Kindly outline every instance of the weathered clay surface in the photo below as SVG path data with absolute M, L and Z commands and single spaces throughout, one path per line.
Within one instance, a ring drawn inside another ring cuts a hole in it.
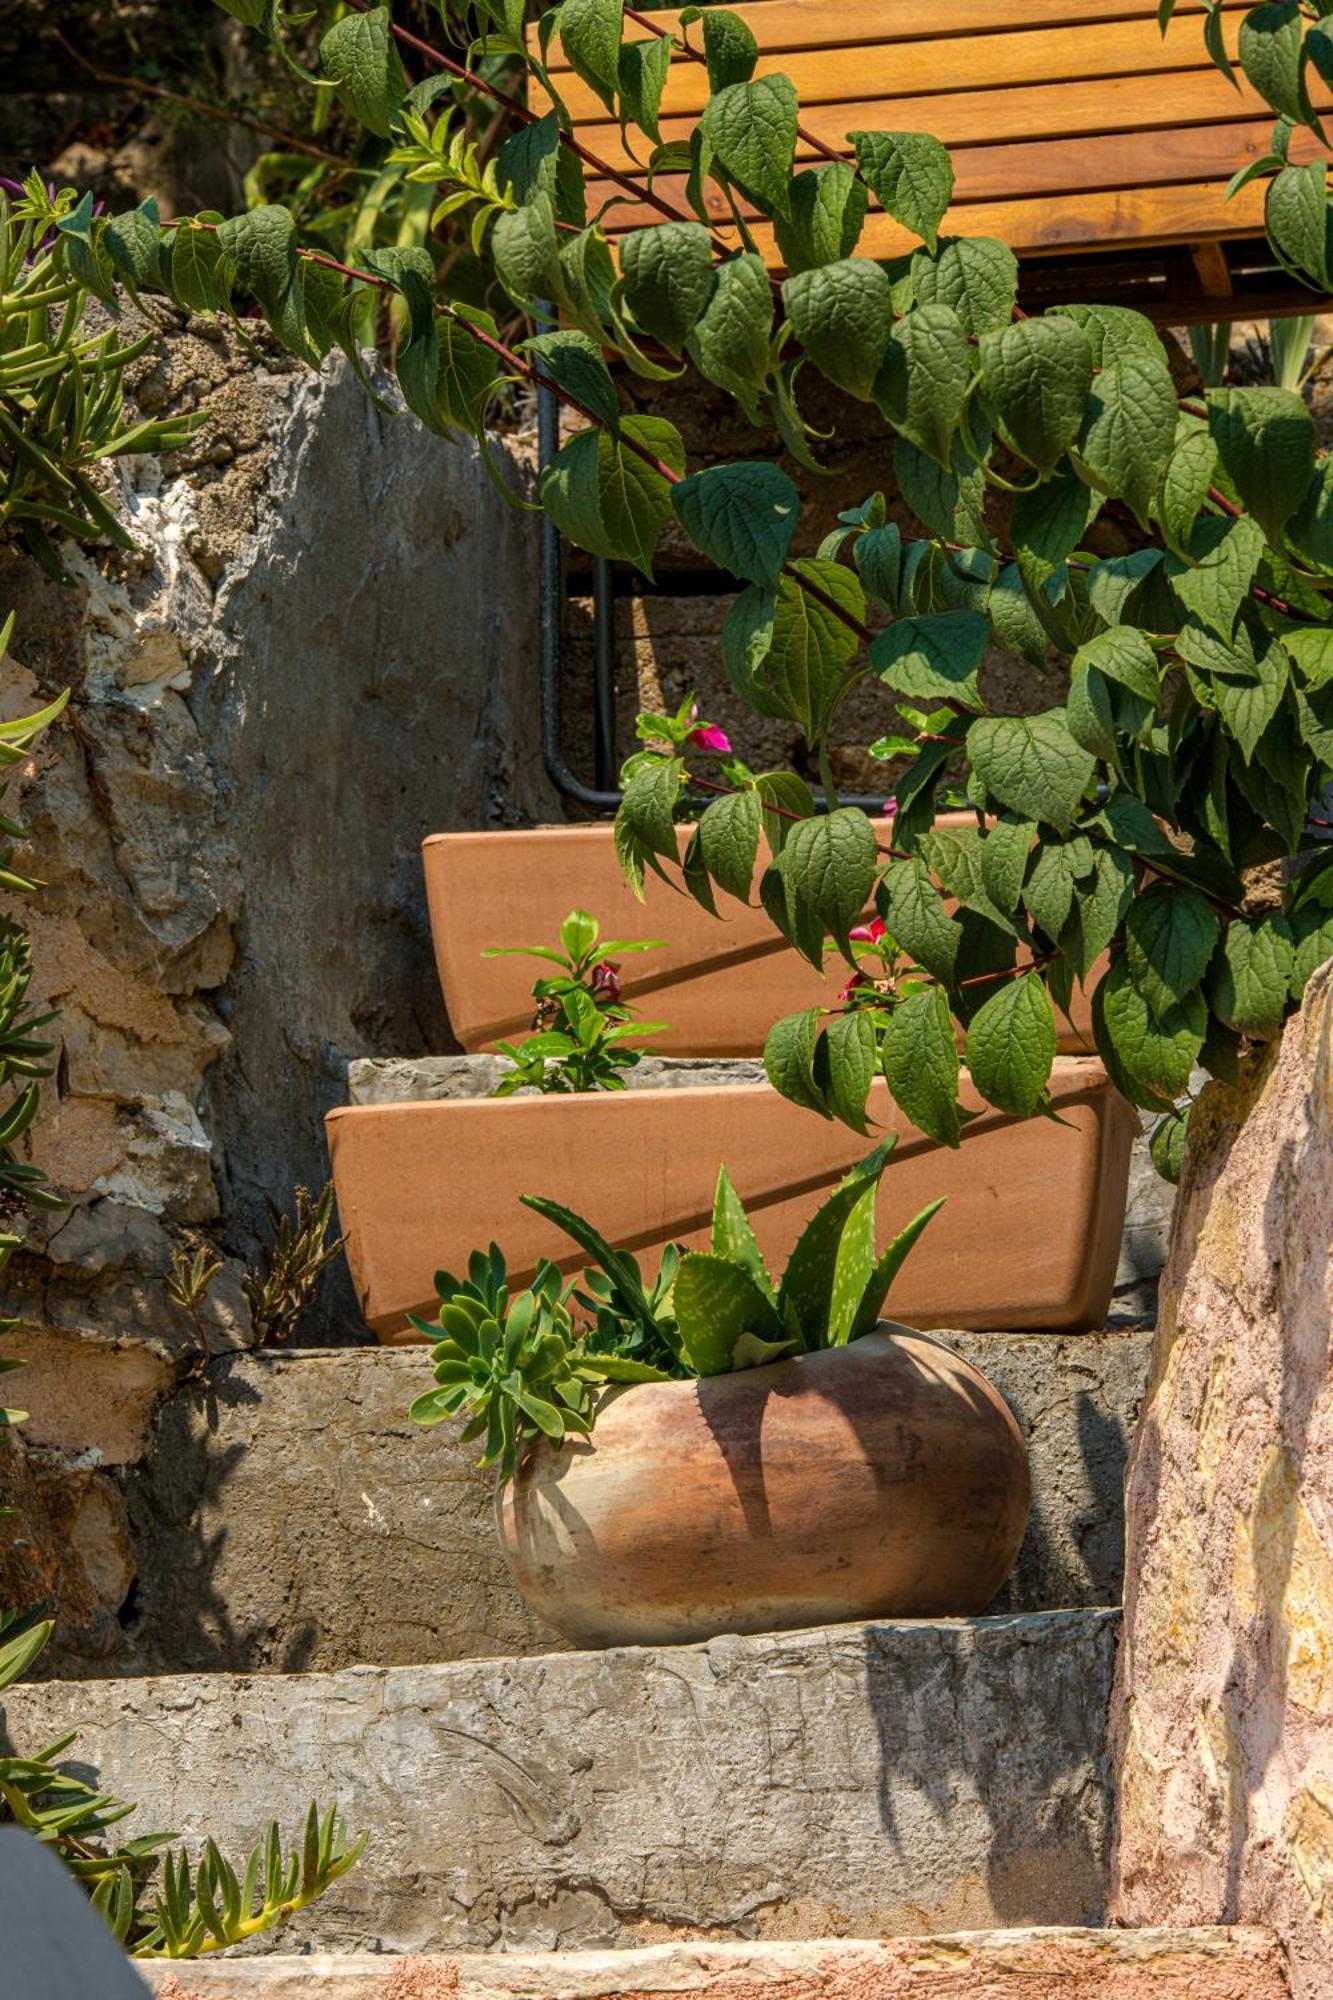
M 911 1939 L 734 1943 L 688 1942 L 609 1952 L 520 1953 L 399 1959 L 353 1954 L 143 1967 L 158 2000 L 406 2000 L 646 2000 L 650 1995 L 702 1994 L 710 2000 L 962 2000 L 1165 2000 L 1286 2000 L 1290 1992 L 1282 1950 L 1272 1935 L 1256 1929 L 1126 1932 L 1036 1928 Z
M 1333 1307 L 1333 966 L 1308 985 L 1304 1007 L 1254 1074 L 1234 1089 L 1211 1085 L 1199 1103 L 1165 1278 L 1151 1381 L 1128 1482 L 1128 1591 L 1114 1735 L 1121 1788 L 1115 1911 L 1125 1922 L 1251 1920 L 1272 1924 L 1289 1944 L 1296 1993 L 1321 2000 L 1333 1990 L 1333 1382 L 1329 1356 Z
M 575 1947 L 653 1942 L 700 1931 L 734 1937 L 911 1933 L 1000 1923 L 1097 1922 L 1103 1908 L 1108 1811 L 1104 1732 L 1117 1614 L 1086 1611 L 965 1622 L 841 1627 L 683 1647 L 247 1680 L 222 1675 L 14 1687 L 5 1694 L 6 1731 L 14 1742 L 44 1741 L 77 1726 L 79 1760 L 97 1767 L 107 1788 L 139 1799 L 143 1826 L 171 1826 L 193 1840 L 207 1827 L 229 1852 L 255 1838 L 275 1809 L 292 1822 L 310 1796 L 339 1801 L 352 1827 L 373 1830 L 373 1853 L 295 1923 L 284 1944 L 407 1950 Z
M 129 1506 L 137 1580 L 134 1614 L 118 1632 L 112 1656 L 57 1649 L 50 1664 L 58 1673 L 333 1670 L 363 1661 L 387 1665 L 549 1651 L 563 1644 L 527 1611 L 495 1540 L 492 1480 L 447 1425 L 422 1433 L 406 1417 L 410 1400 L 430 1379 L 424 1348 L 237 1355 L 220 1361 L 160 1407 L 150 1458 L 121 1480 Z M 1133 1333 L 1072 1336 L 946 1333 L 939 1336 L 985 1373 L 1010 1404 L 1024 1433 L 1032 1472 L 1033 1504 L 1024 1548 L 994 1609 L 1025 1610 L 1118 1602 L 1122 1583 L 1122 1468 L 1147 1366 L 1148 1335 Z

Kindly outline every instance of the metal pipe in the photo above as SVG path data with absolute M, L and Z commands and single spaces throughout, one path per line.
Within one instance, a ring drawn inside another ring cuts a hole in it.
M 612 787 L 618 772 L 615 675 L 616 655 L 614 574 L 611 562 L 600 555 L 593 560 L 594 649 L 593 654 L 593 740 L 594 784 L 600 788 Z
M 560 533 L 543 511 L 540 522 L 539 597 L 541 738 L 545 770 L 560 795 L 597 812 L 617 812 L 623 795 L 611 785 L 616 766 L 613 566 L 603 558 L 594 558 L 594 786 L 588 786 L 570 770 L 563 749 L 563 557 Z M 543 468 L 559 449 L 559 403 L 549 388 L 538 385 L 538 463 Z M 838 803 L 876 813 L 882 809 L 882 797 L 868 794 L 846 794 Z M 813 793 L 817 809 L 827 810 L 827 800 L 821 792 Z
M 539 593 L 540 666 L 540 713 L 543 760 L 549 779 L 562 796 L 598 812 L 615 812 L 621 801 L 620 791 L 584 784 L 569 767 L 564 757 L 562 724 L 563 696 L 563 563 L 560 533 L 544 511 L 540 523 Z M 549 388 L 538 387 L 538 429 L 539 465 L 544 467 L 559 448 L 559 403 Z

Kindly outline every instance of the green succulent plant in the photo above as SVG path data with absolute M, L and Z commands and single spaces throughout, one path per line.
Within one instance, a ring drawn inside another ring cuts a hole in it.
M 570 1235 L 591 1262 L 579 1281 L 563 1281 L 555 1264 L 545 1262 L 530 1288 L 511 1299 L 505 1259 L 496 1243 L 471 1257 L 466 1281 L 446 1271 L 436 1273 L 441 1338 L 432 1349 L 436 1385 L 412 1402 L 410 1417 L 423 1426 L 462 1417 L 465 1440 L 485 1436 L 484 1465 L 495 1465 L 502 1481 L 512 1478 L 526 1450 L 544 1436 L 553 1443 L 593 1430 L 600 1391 L 612 1386 L 721 1375 L 856 1340 L 876 1325 L 893 1279 L 942 1201 L 931 1202 L 880 1252 L 874 1246 L 878 1186 L 896 1144 L 892 1136 L 854 1167 L 809 1221 L 776 1285 L 767 1269 L 748 1216 L 725 1166 L 719 1170 L 708 1253 L 667 1246 L 651 1284 L 631 1253 L 613 1248 L 586 1219 L 547 1197 L 524 1195 L 523 1202 Z M 413 1315 L 416 1330 L 434 1339 L 437 1329 Z

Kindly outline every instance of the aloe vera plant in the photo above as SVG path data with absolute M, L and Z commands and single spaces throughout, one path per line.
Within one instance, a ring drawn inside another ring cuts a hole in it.
M 526 1450 L 544 1437 L 558 1445 L 568 1433 L 587 1435 L 595 1423 L 599 1393 L 612 1386 L 711 1377 L 849 1343 L 874 1328 L 896 1274 L 941 1202 L 929 1203 L 879 1252 L 874 1245 L 878 1186 L 896 1143 L 891 1136 L 854 1167 L 809 1221 L 777 1283 L 765 1265 L 752 1225 L 725 1166 L 719 1169 L 708 1252 L 666 1247 L 651 1284 L 631 1253 L 613 1248 L 587 1220 L 549 1198 L 525 1194 L 524 1202 L 570 1235 L 591 1262 L 580 1280 L 563 1282 L 555 1265 L 544 1262 L 531 1287 L 511 1298 L 504 1257 L 496 1243 L 471 1257 L 467 1280 L 437 1272 L 438 1329 L 415 1317 L 416 1329 L 432 1338 L 436 1387 L 415 1399 L 409 1414 L 422 1427 L 461 1417 L 465 1440 L 485 1436 L 482 1464 L 495 1466 L 502 1482 L 513 1476 Z

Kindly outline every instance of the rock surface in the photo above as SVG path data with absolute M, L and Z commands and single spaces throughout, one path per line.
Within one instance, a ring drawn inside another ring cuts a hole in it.
M 173 1827 L 192 1842 L 208 1827 L 225 1851 L 246 1850 L 276 1808 L 290 1823 L 311 1796 L 341 1804 L 352 1830 L 371 1829 L 374 1855 L 295 1921 L 283 1945 L 398 1950 L 569 1948 L 654 1942 L 702 1931 L 732 1938 L 910 1933 L 1007 1923 L 1095 1923 L 1103 1914 L 1109 1809 L 1104 1728 L 1118 1614 L 1084 1610 L 973 1621 L 837 1627 L 691 1646 L 297 1676 L 204 1676 L 13 1687 L 4 1696 L 9 1741 L 47 1741 L 77 1726 L 79 1763 L 96 1767 L 107 1789 L 140 1801 L 139 1825 Z
M 757 1944 L 682 1943 L 603 1953 L 581 1952 L 397 1959 L 353 1954 L 144 1967 L 151 1989 L 162 2000 L 408 2000 L 645 2000 L 654 1995 L 701 1994 L 715 2000 L 969 2000 L 1164 2000 L 1283 2000 L 1290 1994 L 1281 1947 L 1259 1929 L 1121 1932 L 1037 1928 L 906 1940 L 777 1942 Z
M 1167 1271 L 1149 1391 L 1128 1485 L 1129 1582 L 1113 1737 L 1121 1790 L 1114 1913 L 1124 1922 L 1249 1920 L 1271 1924 L 1288 1942 L 1296 1994 L 1318 2000 L 1333 1991 L 1333 1369 L 1333 965 L 1308 985 L 1303 1008 L 1257 1070 L 1236 1087 L 1209 1086 L 1195 1116 Z
M 225 1359 L 162 1405 L 149 1458 L 109 1489 L 127 1523 L 123 1544 L 135 1581 L 133 1609 L 108 1649 L 54 1648 L 47 1670 L 66 1676 L 128 1672 L 332 1670 L 361 1662 L 394 1665 L 563 1650 L 518 1596 L 495 1538 L 492 1478 L 446 1425 L 423 1434 L 407 1418 L 409 1401 L 430 1379 L 425 1348 L 249 1355 Z M 1122 1583 L 1122 1471 L 1147 1367 L 1148 1335 L 1138 1332 L 1097 1336 L 950 1334 L 941 1336 L 988 1376 L 1016 1413 L 1028 1443 L 1034 1507 L 1017 1567 L 994 1609 L 1027 1610 L 1118 1602 Z

